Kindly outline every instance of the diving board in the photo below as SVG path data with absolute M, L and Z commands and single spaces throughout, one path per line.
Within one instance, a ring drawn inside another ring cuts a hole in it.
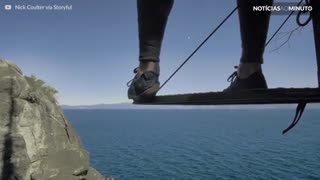
M 320 103 L 320 88 L 277 88 L 273 89 L 264 89 L 248 90 L 229 92 L 214 92 L 194 93 L 188 94 L 168 95 L 164 95 L 158 96 L 148 101 L 141 102 L 135 101 L 134 104 L 162 105 L 220 105 L 243 104 L 290 104 L 303 102 L 310 103 Z

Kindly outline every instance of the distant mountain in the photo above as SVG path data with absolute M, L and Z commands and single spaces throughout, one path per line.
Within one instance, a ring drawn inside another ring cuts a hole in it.
M 129 109 L 134 108 L 135 105 L 133 105 L 130 103 L 120 103 L 118 104 L 104 104 L 88 105 L 78 105 L 74 106 L 66 105 L 61 105 L 62 109 Z
M 69 110 L 76 109 L 128 109 L 187 109 L 185 110 L 192 109 L 294 109 L 296 108 L 296 104 L 289 104 L 277 105 L 279 104 L 271 105 L 227 105 L 221 106 L 223 105 L 215 106 L 214 105 L 208 106 L 209 105 L 203 106 L 197 106 L 175 105 L 137 105 L 129 103 L 119 103 L 117 104 L 107 104 L 85 105 L 79 105 L 75 106 L 65 105 L 61 105 L 62 110 L 63 109 Z M 318 104 L 308 104 L 306 108 L 307 109 L 320 109 L 320 103 L 316 103 Z
M 60 106 L 64 109 L 188 109 L 192 108 L 192 109 L 196 108 L 195 106 L 191 106 L 173 105 L 139 105 L 128 103 L 120 103 L 118 104 L 106 104 L 88 105 L 80 105 L 76 106 L 64 105 Z

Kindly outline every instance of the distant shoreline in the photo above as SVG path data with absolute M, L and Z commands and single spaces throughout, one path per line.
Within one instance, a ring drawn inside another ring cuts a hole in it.
M 215 106 L 213 105 L 207 106 L 201 105 L 203 106 L 199 106 L 169 105 L 135 105 L 127 103 L 122 103 L 124 104 L 109 104 L 87 105 L 79 105 L 75 106 L 65 105 L 61 105 L 60 107 L 65 110 L 149 110 L 147 109 L 156 110 L 195 110 L 193 109 L 200 110 L 218 110 L 222 109 L 229 110 L 246 109 L 250 110 L 253 109 L 258 110 L 279 109 L 295 109 L 297 105 L 295 104 L 289 104 L 261 105 L 223 105 L 225 106 L 220 105 Z M 319 109 L 320 111 L 320 104 L 318 103 L 314 103 L 312 104 L 308 104 L 306 108 L 307 110 L 310 109 Z

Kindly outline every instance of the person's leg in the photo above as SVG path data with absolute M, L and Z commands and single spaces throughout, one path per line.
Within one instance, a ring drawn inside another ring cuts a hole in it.
M 129 86 L 128 93 L 128 98 L 139 101 L 140 100 L 145 100 L 151 98 L 156 94 L 159 89 L 160 85 L 159 81 L 160 67 L 159 65 L 160 57 L 161 46 L 164 35 L 168 17 L 173 6 L 174 0 L 137 0 L 138 17 L 139 39 L 139 67 L 135 71 L 136 75 Z
M 166 26 L 168 17 L 170 13 L 174 0 L 137 0 L 138 13 L 139 35 L 139 56 L 140 66 L 141 70 L 152 70 L 159 74 L 159 66 L 161 46 Z
M 265 12 L 257 12 L 253 11 L 253 6 L 259 6 L 272 5 L 274 0 L 237 0 L 238 6 L 239 6 L 238 13 L 239 11 L 240 28 L 242 47 L 242 53 L 239 65 L 237 69 L 236 78 L 226 90 L 238 90 L 247 89 L 264 88 L 268 88 L 263 74 L 261 66 L 263 62 L 263 56 L 268 30 L 271 12 L 263 11 Z
M 242 54 L 239 67 L 238 68 L 238 74 L 240 78 L 246 78 L 257 71 L 261 69 L 261 65 L 263 62 L 263 56 L 268 30 L 269 23 L 270 19 L 270 12 L 265 11 L 261 12 L 253 12 L 253 6 L 262 6 L 266 5 L 270 6 L 273 4 L 273 0 L 249 0 L 251 1 L 245 0 L 237 0 L 239 8 L 240 30 L 241 34 L 242 46 Z

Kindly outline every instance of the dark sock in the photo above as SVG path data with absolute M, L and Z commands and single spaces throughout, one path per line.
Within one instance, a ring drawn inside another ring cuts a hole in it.
M 140 61 L 139 68 L 140 70 L 144 72 L 145 71 L 151 71 L 157 74 L 161 73 L 160 72 L 160 69 L 159 62 L 155 61 Z
M 259 63 L 240 63 L 238 67 L 237 74 L 240 79 L 245 79 L 249 77 L 251 75 L 258 71 L 262 71 L 261 66 L 261 64 Z

